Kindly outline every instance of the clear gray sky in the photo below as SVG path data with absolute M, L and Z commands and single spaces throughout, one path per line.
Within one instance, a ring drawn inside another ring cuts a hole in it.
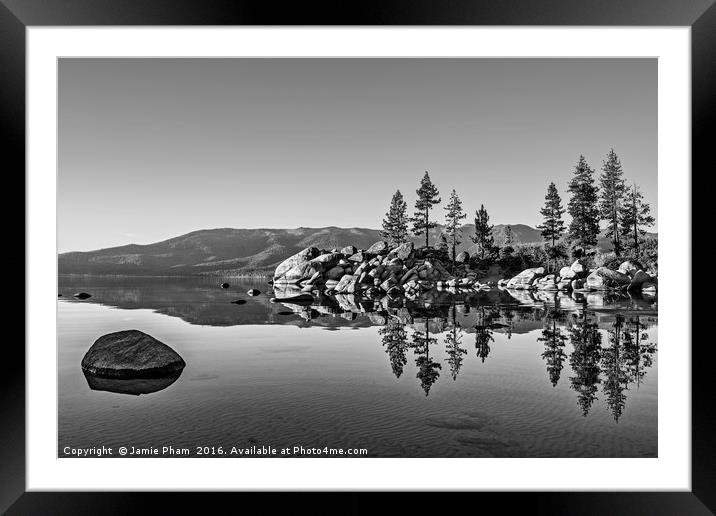
M 653 59 L 61 59 L 59 65 L 58 251 L 87 250 L 131 243 L 151 243 L 199 229 L 223 227 L 250 228 L 289 228 L 305 226 L 379 227 L 394 190 L 401 189 L 412 211 L 420 178 L 427 169 L 446 202 L 452 187 L 460 194 L 470 222 L 479 204 L 485 204 L 493 223 L 537 225 L 548 182 L 554 181 L 566 205 L 566 184 L 581 153 L 597 171 L 612 146 L 620 157 L 627 180 L 636 182 L 657 214 L 657 61 Z M 434 213 L 442 221 L 442 206 Z

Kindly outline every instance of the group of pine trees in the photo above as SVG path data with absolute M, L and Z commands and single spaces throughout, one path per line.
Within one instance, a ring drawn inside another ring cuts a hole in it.
M 611 240 L 614 252 L 618 257 L 630 253 L 639 257 L 641 243 L 646 232 L 645 228 L 653 225 L 655 221 L 650 214 L 650 207 L 643 199 L 637 185 L 627 186 L 620 161 L 612 148 L 604 161 L 598 186 L 595 172 L 586 161 L 584 156 L 580 156 L 567 189 L 571 196 L 565 210 L 555 184 L 551 182 L 548 187 L 544 206 L 540 211 L 544 222 L 537 227 L 541 232 L 544 239 L 554 249 L 564 234 L 573 246 L 588 248 L 596 247 L 600 233 L 600 222 L 606 222 L 605 236 Z M 566 228 L 562 216 L 566 211 L 571 217 L 571 223 Z
M 430 230 L 438 226 L 437 221 L 431 220 L 430 213 L 434 206 L 442 202 L 438 189 L 432 182 L 427 170 L 420 183 L 420 187 L 416 190 L 417 196 L 413 217 L 409 217 L 407 204 L 400 190 L 396 191 L 392 198 L 389 209 L 383 221 L 381 235 L 395 245 L 407 242 L 411 231 L 414 236 L 425 236 L 425 247 L 430 245 L 429 238 Z M 462 222 L 467 216 L 457 192 L 453 188 L 447 205 L 443 232 L 437 245 L 448 250 L 454 263 L 458 247 L 461 243 L 461 230 Z M 493 226 L 489 224 L 489 215 L 482 204 L 480 210 L 476 211 L 475 218 L 475 232 L 471 239 L 476 246 L 480 258 L 487 258 L 495 249 L 492 233 Z M 408 224 L 412 224 L 409 233 Z
M 655 221 L 637 185 L 628 186 L 624 178 L 621 163 L 613 148 L 603 163 L 601 175 L 598 179 L 584 157 L 580 156 L 572 177 L 567 187 L 570 197 L 565 209 L 554 181 L 549 184 L 544 205 L 540 212 L 544 222 L 537 226 L 547 244 L 548 256 L 555 259 L 561 251 L 558 245 L 564 236 L 572 247 L 592 248 L 597 245 L 602 221 L 606 223 L 605 236 L 611 240 L 614 253 L 618 256 L 629 254 L 638 257 L 647 227 L 652 226 Z M 382 236 L 397 245 L 408 241 L 411 234 L 417 237 L 424 235 L 426 248 L 430 243 L 429 238 L 430 230 L 438 227 L 438 222 L 431 219 L 431 210 L 442 202 L 439 192 L 426 171 L 416 192 L 417 196 L 412 217 L 408 217 L 408 205 L 399 189 L 392 197 L 389 209 L 382 223 Z M 454 264 L 462 234 L 460 229 L 466 216 L 461 199 L 453 188 L 445 209 L 445 219 L 443 229 L 436 246 L 448 251 Z M 491 258 L 497 249 L 487 211 L 482 204 L 474 219 L 475 230 L 471 238 L 475 245 L 477 258 L 483 260 Z M 503 249 L 511 248 L 514 238 L 510 225 L 505 227 Z M 563 218 L 564 213 L 570 214 L 571 220 L 567 227 Z

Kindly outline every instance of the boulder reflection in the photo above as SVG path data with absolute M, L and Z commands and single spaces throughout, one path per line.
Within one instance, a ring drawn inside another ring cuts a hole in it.
M 102 391 L 139 396 L 140 395 L 154 393 L 165 389 L 174 383 L 181 376 L 181 370 L 176 373 L 162 377 L 146 378 L 131 378 L 127 379 L 117 378 L 112 378 L 97 376 L 84 371 L 83 372 L 88 385 L 91 390 Z

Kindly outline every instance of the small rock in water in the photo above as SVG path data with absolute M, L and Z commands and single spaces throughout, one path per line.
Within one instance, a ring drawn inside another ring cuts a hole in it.
M 58 297 L 62 297 L 62 294 L 58 294 Z
M 250 296 L 255 296 L 261 294 L 261 292 L 257 289 L 253 288 L 255 289 L 252 289 L 248 290 L 247 294 Z
M 73 295 L 73 297 L 80 299 L 86 299 L 92 296 L 91 295 L 91 294 L 84 292 L 78 292 Z
M 229 287 L 230 285 L 228 283 L 224 282 L 225 283 L 221 283 L 220 287 L 223 289 L 225 289 Z
M 242 299 L 238 299 L 238 300 L 231 301 L 232 304 L 236 304 L 239 305 L 246 304 L 247 301 Z
M 104 335 L 97 339 L 87 352 L 81 362 L 82 369 L 87 373 L 103 377 L 120 378 L 149 378 L 170 375 L 182 370 L 186 364 L 182 358 L 170 347 L 147 334 L 137 330 L 125 330 Z

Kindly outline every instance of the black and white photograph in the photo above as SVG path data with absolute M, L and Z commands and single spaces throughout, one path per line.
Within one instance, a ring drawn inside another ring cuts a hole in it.
M 135 457 L 148 458 L 507 458 L 658 458 L 659 342 L 657 58 L 283 58 L 68 58 L 57 59 L 57 458 Z

